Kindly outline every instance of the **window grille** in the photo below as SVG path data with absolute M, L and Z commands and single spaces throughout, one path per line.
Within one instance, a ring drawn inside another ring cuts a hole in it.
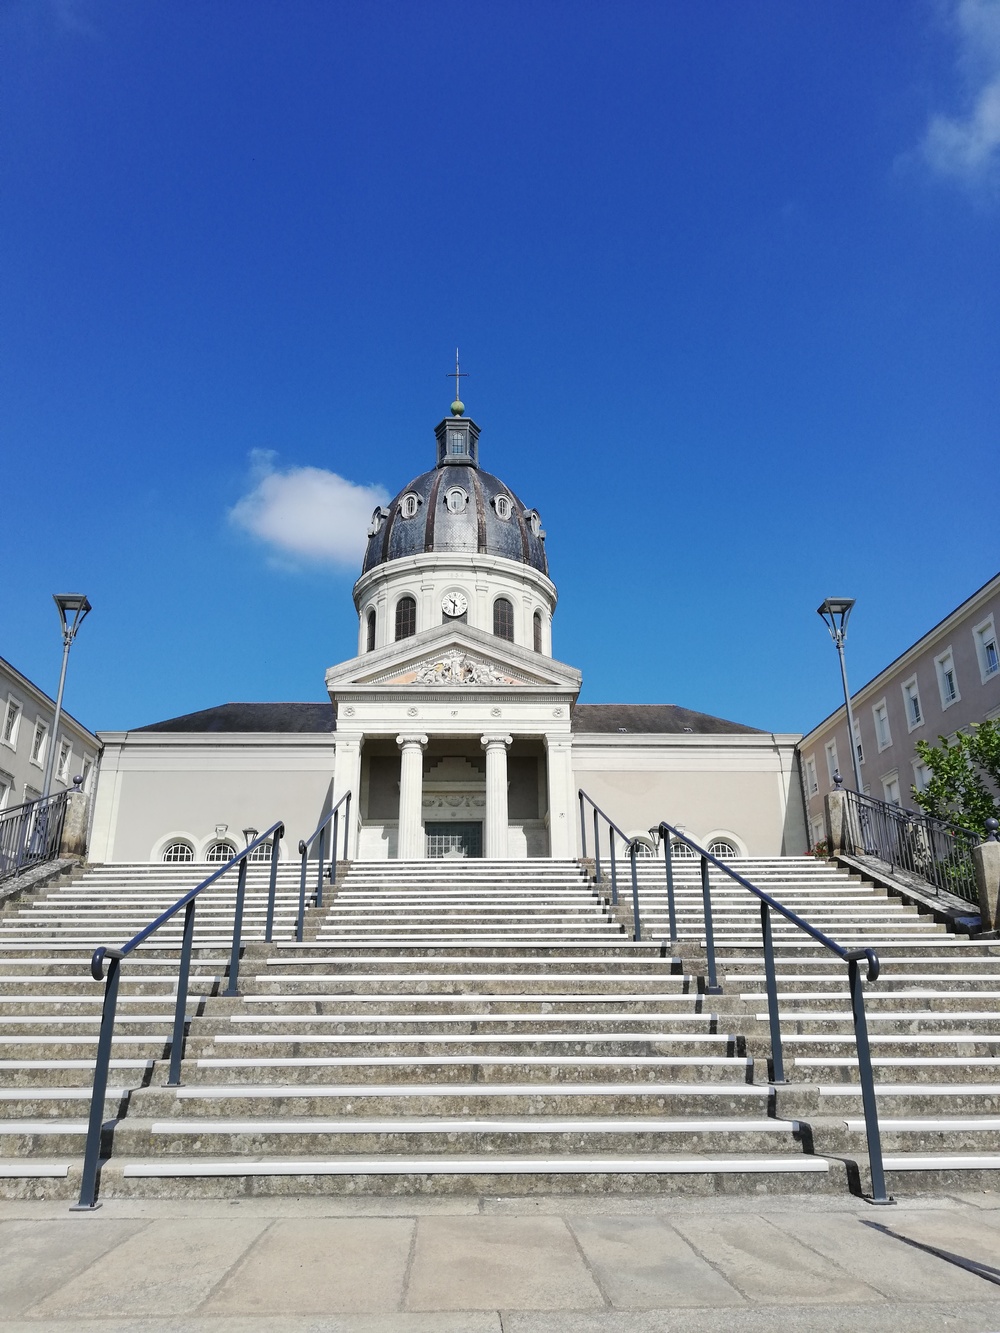
M 695 859 L 695 852 L 688 844 L 679 840 L 674 840 L 671 844 L 671 855 L 672 859 Z
M 416 631 L 416 602 L 414 598 L 409 596 L 404 596 L 397 603 L 395 613 L 395 637 L 397 641 L 414 635 Z
M 170 844 L 164 851 L 162 857 L 163 862 L 171 863 L 192 862 L 194 858 L 193 848 L 188 844 L 183 842 L 177 842 Z
M 514 642 L 514 616 L 512 603 L 506 598 L 500 597 L 494 602 L 493 615 L 493 631 L 496 636 L 509 641 Z
M 206 861 L 214 863 L 221 863 L 229 860 L 236 855 L 236 849 L 234 845 L 228 842 L 222 841 L 214 843 L 210 846 L 206 854 Z
M 41 763 L 47 732 L 47 727 L 42 723 L 37 723 L 35 729 L 32 745 L 31 756 L 31 760 L 37 763 Z
M 508 520 L 512 512 L 512 505 L 508 496 L 504 495 L 499 495 L 495 498 L 494 505 L 497 516 L 502 520 Z
M 273 853 L 273 845 L 271 839 L 257 846 L 250 854 L 247 859 L 249 863 L 270 863 Z
M 728 840 L 714 840 L 709 846 L 708 850 L 712 855 L 720 859 L 731 859 L 735 858 L 739 855 L 738 851 Z
M 14 742 L 17 724 L 21 711 L 21 704 L 10 698 L 8 701 L 3 733 L 3 742 L 10 744 Z

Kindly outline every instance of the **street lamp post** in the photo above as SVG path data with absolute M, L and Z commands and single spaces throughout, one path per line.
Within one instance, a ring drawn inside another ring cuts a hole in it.
M 856 600 L 847 598 L 827 598 L 816 610 L 826 624 L 838 652 L 842 679 L 849 734 L 848 738 L 852 759 L 856 790 L 859 794 L 863 794 L 863 785 L 860 768 L 854 718 L 848 685 L 843 644 L 846 638 L 847 622 Z
M 45 768 L 42 797 L 47 798 L 50 792 L 58 743 L 58 733 L 61 717 L 63 696 L 70 649 L 80 625 L 92 608 L 87 597 L 79 594 L 54 594 L 53 598 L 59 611 L 62 626 L 63 650 L 61 670 L 51 734 Z

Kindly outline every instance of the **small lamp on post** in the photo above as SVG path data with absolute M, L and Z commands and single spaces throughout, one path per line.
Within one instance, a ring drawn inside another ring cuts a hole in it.
M 855 724 L 847 678 L 844 650 L 848 620 L 855 603 L 855 599 L 845 598 L 827 598 L 816 610 L 826 624 L 838 652 L 849 732 L 849 743 L 852 759 L 856 790 L 861 794 L 863 790 L 857 747 Z
M 92 607 L 87 597 L 80 594 L 54 594 L 53 597 L 60 615 L 63 640 L 63 653 L 61 670 L 43 783 L 42 798 L 50 796 L 58 739 L 59 724 L 61 719 L 62 703 L 70 649 L 80 626 Z
M 247 827 L 242 830 L 245 841 L 247 847 L 258 837 L 259 831 L 257 828 L 251 827 Z

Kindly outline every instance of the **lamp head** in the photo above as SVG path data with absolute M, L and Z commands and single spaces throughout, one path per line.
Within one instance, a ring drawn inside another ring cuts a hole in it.
M 651 827 L 648 832 L 653 845 L 654 851 L 658 851 L 660 846 L 661 836 L 659 825 Z
M 83 620 L 92 609 L 89 599 L 85 595 L 79 594 L 54 594 L 53 597 L 60 615 L 64 639 L 68 643 L 72 642 Z
M 243 828 L 243 834 L 248 847 L 258 836 L 258 829 L 251 827 Z
M 834 643 L 839 647 L 845 640 L 848 619 L 855 604 L 855 599 L 845 598 L 826 598 L 816 610 L 827 626 Z

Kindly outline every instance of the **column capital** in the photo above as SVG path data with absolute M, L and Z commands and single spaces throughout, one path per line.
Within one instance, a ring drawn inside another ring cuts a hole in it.
M 504 751 L 513 742 L 513 736 L 508 734 L 504 735 L 497 734 L 495 735 L 483 735 L 481 738 L 481 745 L 484 750 L 494 749 L 503 747 Z
M 422 751 L 428 743 L 428 737 L 425 733 L 421 735 L 398 735 L 396 738 L 396 744 L 403 749 L 417 747 Z

